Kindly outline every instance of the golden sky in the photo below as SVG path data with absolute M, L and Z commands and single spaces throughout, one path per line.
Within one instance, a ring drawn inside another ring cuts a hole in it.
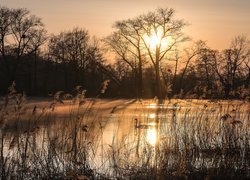
M 232 38 L 238 35 L 247 35 L 250 39 L 250 0 L 0 0 L 0 5 L 12 8 L 19 8 L 21 7 L 29 9 L 32 13 L 42 18 L 49 33 L 57 33 L 65 30 L 69 30 L 75 27 L 82 27 L 88 30 L 90 34 L 101 38 L 111 33 L 114 22 L 118 20 L 128 19 L 149 11 L 152 11 L 159 7 L 168 7 L 176 9 L 176 18 L 187 20 L 186 21 L 191 25 L 185 28 L 185 33 L 195 40 L 206 40 L 209 46 L 216 49 L 220 49 L 227 48 Z

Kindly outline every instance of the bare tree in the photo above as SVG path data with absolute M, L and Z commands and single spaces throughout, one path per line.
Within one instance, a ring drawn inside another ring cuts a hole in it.
M 178 70 L 181 58 L 180 53 L 181 52 L 177 49 L 175 49 L 173 53 L 169 55 L 168 56 L 167 61 L 163 64 L 162 65 L 160 70 L 161 70 L 162 77 L 164 82 L 164 87 L 166 94 L 169 98 L 175 93 L 176 88 L 176 83 L 178 72 Z
M 6 41 L 7 37 L 11 34 L 11 10 L 5 7 L 0 7 L 0 39 L 1 41 L 0 48 L 1 46 L 0 50 L 1 56 L 5 64 L 7 71 L 10 72 L 10 67 L 9 63 L 5 57 L 6 57 L 6 47 L 7 49 Z
M 183 80 L 189 66 L 192 60 L 196 57 L 201 53 L 202 49 L 204 49 L 205 45 L 205 42 L 203 41 L 198 41 L 196 42 L 188 49 L 183 50 L 185 51 L 185 55 L 183 59 L 184 59 L 184 68 L 180 76 L 180 80 L 178 93 L 179 92 L 180 92 L 183 87 Z
M 0 47 L 1 56 L 3 60 L 11 82 L 15 79 L 17 69 L 22 57 L 33 53 L 37 51 L 45 41 L 47 39 L 45 38 L 46 32 L 44 29 L 44 25 L 41 20 L 41 19 L 35 16 L 30 14 L 30 12 L 26 9 L 9 9 L 5 7 L 0 7 L 0 27 L 1 49 Z M 12 63 L 8 60 L 7 56 L 14 56 L 14 62 Z
M 250 55 L 248 55 L 248 56 L 245 60 L 244 62 L 246 71 L 247 73 L 245 83 L 245 87 L 248 88 L 249 88 L 250 82 Z
M 74 79 L 75 83 L 73 84 L 82 84 L 84 83 L 84 79 L 85 69 L 87 61 L 87 52 L 89 40 L 89 36 L 87 31 L 83 29 L 76 28 L 71 31 L 63 32 L 62 31 L 59 35 L 55 35 L 50 38 L 49 45 L 48 44 L 49 48 L 50 57 L 57 63 L 62 63 L 63 65 L 64 77 L 64 84 L 66 89 L 68 86 L 68 69 L 70 65 L 73 68 L 74 72 Z
M 113 41 L 109 41 L 111 46 L 120 57 L 126 62 L 130 64 L 131 56 L 129 58 L 126 56 L 129 52 L 138 60 L 139 64 L 138 66 L 140 75 L 139 76 L 141 79 L 142 69 L 142 65 L 143 59 L 147 58 L 151 63 L 154 68 L 155 72 L 156 87 L 157 91 L 157 95 L 161 100 L 164 96 L 164 94 L 161 83 L 161 74 L 160 69 L 162 60 L 166 59 L 167 54 L 172 51 L 175 46 L 179 43 L 187 39 L 183 34 L 182 30 L 186 24 L 183 20 L 177 20 L 173 17 L 175 12 L 173 9 L 169 9 L 157 9 L 156 11 L 141 15 L 135 18 L 124 21 L 118 22 L 115 27 L 119 30 L 111 37 L 119 37 Z
M 99 41 L 96 39 L 90 39 L 87 31 L 83 29 L 75 28 L 73 30 L 67 31 L 51 37 L 48 45 L 49 49 L 50 58 L 57 64 L 61 64 L 63 69 L 64 83 L 64 89 L 68 90 L 76 85 L 89 86 L 93 91 L 95 86 L 99 86 L 99 81 L 103 80 L 99 78 L 100 74 L 104 74 L 114 81 L 114 82 L 119 83 L 119 81 L 106 64 L 100 49 Z M 89 80 L 92 79 L 93 81 Z
M 232 40 L 231 46 L 230 48 L 223 51 L 220 56 L 216 56 L 216 58 L 214 58 L 215 62 L 215 67 L 217 74 L 219 77 L 221 84 L 223 85 L 226 97 L 227 97 L 237 89 L 237 87 L 241 86 L 244 82 L 240 81 L 242 74 L 244 70 L 244 66 L 246 66 L 246 60 L 249 56 L 250 52 L 249 45 L 249 40 L 244 36 L 238 36 Z
M 160 69 L 162 61 L 166 58 L 167 54 L 173 50 L 176 45 L 181 42 L 182 42 L 188 39 L 183 35 L 182 30 L 186 24 L 183 20 L 176 20 L 174 17 L 175 10 L 171 9 L 158 9 L 154 12 L 150 12 L 144 15 L 139 16 L 137 19 L 140 25 L 140 35 L 142 40 L 148 56 L 154 68 L 155 72 L 156 85 L 157 91 L 157 95 L 160 99 L 164 98 L 164 94 L 161 83 L 161 78 Z
M 126 20 L 124 21 L 118 21 L 114 26 L 115 29 L 116 27 L 116 31 L 105 39 L 106 44 L 111 48 L 113 52 L 114 52 L 118 55 L 121 60 L 127 63 L 134 73 L 135 80 L 134 80 L 137 86 L 137 96 L 141 97 L 143 93 L 143 66 L 145 63 L 145 52 L 143 52 L 142 42 L 139 29 L 138 22 L 135 20 Z

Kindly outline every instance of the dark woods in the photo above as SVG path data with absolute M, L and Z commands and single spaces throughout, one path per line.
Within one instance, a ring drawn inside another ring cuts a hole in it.
M 97 96 L 103 81 L 110 80 L 109 86 L 106 92 L 105 97 L 138 97 L 151 98 L 155 96 L 162 98 L 168 97 L 189 98 L 234 98 L 249 99 L 250 77 L 250 52 L 247 37 L 241 36 L 234 38 L 228 49 L 221 51 L 211 49 L 202 41 L 195 42 L 187 48 L 183 48 L 182 43 L 188 40 L 182 32 L 187 23 L 174 18 L 174 9 L 159 9 L 136 18 L 117 22 L 114 26 L 114 32 L 103 40 L 99 40 L 90 37 L 88 31 L 78 28 L 55 35 L 48 35 L 41 19 L 33 15 L 27 9 L 11 9 L 4 7 L 0 7 L 0 95 L 6 94 L 9 86 L 15 81 L 18 91 L 23 91 L 32 96 L 46 96 L 51 92 L 62 90 L 69 93 L 79 84 L 87 90 L 87 96 Z M 146 42 L 144 36 L 152 34 L 151 29 L 155 30 L 162 28 L 161 40 L 171 37 L 166 48 L 159 44 L 153 49 Z M 111 62 L 110 57 L 104 54 L 111 51 L 115 56 Z
M 9 9 L 1 6 L 0 13 L 1 18 L 0 31 L 1 46 L 0 77 L 0 90 L 1 94 L 5 94 L 8 86 L 15 80 L 18 91 L 25 91 L 28 95 L 39 96 L 46 96 L 50 92 L 54 92 L 59 90 L 63 90 L 67 92 L 71 91 L 76 85 L 83 85 L 88 91 L 89 95 L 95 95 L 102 81 L 108 78 L 113 79 L 110 67 L 106 64 L 99 47 L 97 40 L 90 40 L 87 30 L 75 28 L 71 31 L 63 32 L 58 35 L 54 35 L 48 36 L 40 19 L 33 15 L 26 9 Z

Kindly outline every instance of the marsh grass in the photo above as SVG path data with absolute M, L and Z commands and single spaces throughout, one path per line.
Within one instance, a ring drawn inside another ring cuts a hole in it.
M 167 178 L 171 179 L 180 178 L 202 179 L 225 178 L 250 178 L 250 120 L 249 103 L 241 101 L 216 101 L 194 100 L 167 100 L 164 105 L 158 104 L 156 100 L 108 101 L 97 99 L 85 99 L 85 90 L 81 86 L 76 87 L 74 95 L 58 91 L 50 101 L 36 104 L 27 103 L 25 94 L 16 92 L 13 84 L 9 93 L 1 104 L 0 118 L 1 130 L 1 165 L 1 179 L 162 179 Z M 101 94 L 107 88 L 105 83 L 101 89 Z
M 156 118 L 160 125 L 155 127 L 157 134 L 158 142 L 152 147 L 146 142 L 142 140 L 142 144 L 136 144 L 141 147 L 141 152 L 138 153 L 139 161 L 135 161 L 134 165 L 131 165 L 131 161 L 127 161 L 125 166 L 122 161 L 120 167 L 128 167 L 123 169 L 124 177 L 137 178 L 146 177 L 146 179 L 168 177 L 181 177 L 185 178 L 189 177 L 198 178 L 227 177 L 232 178 L 241 177 L 245 178 L 249 177 L 249 141 L 249 104 L 230 101 L 225 104 L 223 101 L 219 102 L 210 103 L 206 101 L 193 101 L 190 106 L 186 101 L 179 101 L 167 106 L 168 108 L 157 110 L 158 115 L 164 115 Z M 131 172 L 129 169 L 137 170 Z M 126 144 L 125 142 L 120 144 Z

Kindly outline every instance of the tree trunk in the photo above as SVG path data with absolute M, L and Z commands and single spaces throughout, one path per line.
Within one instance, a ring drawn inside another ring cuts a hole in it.
M 212 86 L 210 80 L 209 72 L 208 68 L 207 59 L 205 59 L 205 67 L 206 75 L 207 89 L 210 90 L 211 90 Z
M 248 72 L 249 70 L 248 75 L 246 79 L 245 86 L 247 88 L 248 88 L 250 83 L 250 67 L 249 69 Z
M 161 84 L 160 71 L 159 66 L 159 62 L 157 62 L 155 68 L 155 72 L 156 86 L 156 90 L 157 96 L 159 100 L 163 100 L 164 97 L 163 96 Z
M 68 84 L 68 80 L 67 75 L 68 77 L 67 72 L 67 66 L 65 62 L 64 61 L 63 67 L 64 65 L 64 90 L 67 90 Z
M 33 91 L 34 95 L 37 95 L 37 53 L 35 49 L 34 56 L 34 87 Z
M 184 76 L 185 76 L 188 66 L 191 60 L 191 59 L 190 57 L 186 63 L 185 67 L 181 75 L 179 86 L 177 94 L 178 93 L 180 93 L 182 88 Z
M 139 58 L 139 65 L 138 80 L 138 98 L 144 97 L 143 96 L 143 80 L 142 73 L 143 75 L 142 70 L 142 65 L 141 58 Z

